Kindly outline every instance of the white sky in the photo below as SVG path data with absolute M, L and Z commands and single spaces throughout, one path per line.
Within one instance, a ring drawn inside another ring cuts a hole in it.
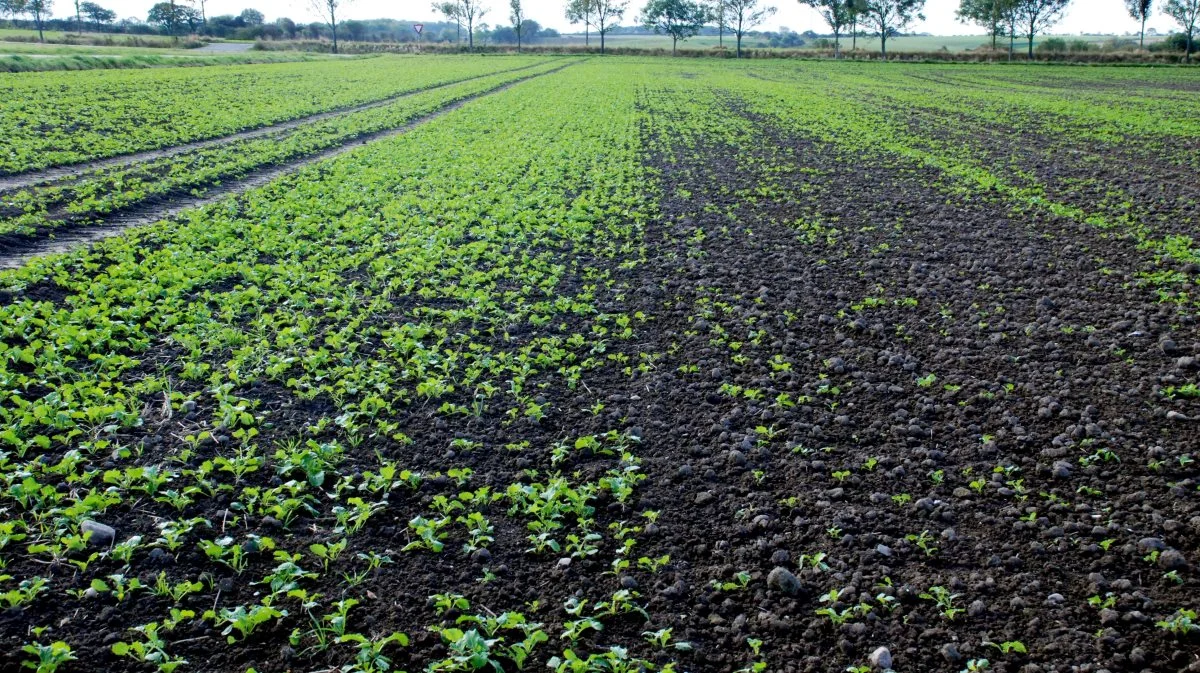
M 1127 14 L 1123 0 L 1074 0 L 1064 19 L 1053 32 L 1060 34 L 1099 33 L 1136 33 L 1137 25 Z M 207 0 L 206 15 L 236 14 L 249 6 L 264 13 L 269 21 L 284 15 L 298 21 L 310 21 L 318 19 L 305 0 Z M 435 20 L 428 0 L 405 0 L 399 3 L 385 0 L 354 0 L 346 6 L 345 19 L 392 18 L 406 20 Z M 954 15 L 959 0 L 927 0 L 924 13 L 928 19 L 914 26 L 914 30 L 942 35 L 982 34 L 981 30 L 957 22 Z M 815 12 L 794 0 L 766 1 L 778 7 L 777 15 L 762 28 L 774 30 L 783 25 L 800 32 L 810 29 L 820 32 L 826 28 Z M 563 17 L 564 0 L 525 0 L 529 18 L 565 32 L 572 29 Z M 101 5 L 116 11 L 119 17 L 138 17 L 144 20 L 146 12 L 158 0 L 97 0 Z M 492 25 L 507 24 L 507 0 L 482 0 L 491 10 L 484 20 Z M 1146 24 L 1163 32 L 1177 28 L 1173 21 L 1158 13 Z M 69 15 L 72 0 L 56 0 L 55 16 Z M 642 0 L 631 0 L 624 24 L 632 24 Z

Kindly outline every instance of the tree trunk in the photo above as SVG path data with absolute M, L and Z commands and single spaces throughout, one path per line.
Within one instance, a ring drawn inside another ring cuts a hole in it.
M 602 27 L 600 31 L 601 47 L 600 52 L 602 56 L 605 52 L 605 32 Z
M 43 24 L 40 12 L 35 14 L 36 23 L 39 37 L 39 42 L 44 43 Z
M 741 32 L 736 32 L 736 58 L 740 60 L 742 52 L 741 48 L 742 34 Z
M 1143 15 L 1141 23 L 1140 41 L 1139 48 L 1140 50 L 1144 50 L 1144 43 L 1145 29 L 1146 17 L 1147 16 Z
M 335 14 L 331 11 L 330 22 L 331 27 L 333 42 L 333 48 L 332 50 L 334 54 L 338 53 L 337 23 L 336 21 Z
M 590 44 L 590 28 L 585 22 L 585 50 Z
M 516 27 L 516 34 L 517 40 L 518 54 L 521 53 L 521 27 L 519 23 Z
M 674 35 L 672 35 L 672 57 L 676 56 L 677 37 Z
M 835 59 L 840 59 L 840 43 L 839 39 L 840 35 L 840 27 L 834 26 L 834 43 Z
M 1032 62 L 1034 54 L 1033 50 L 1035 34 L 1031 31 L 1029 35 L 1028 42 L 1028 60 Z
M 857 49 L 856 43 L 857 39 L 857 19 L 851 24 L 852 28 L 852 51 L 856 51 Z
M 719 47 L 723 48 L 723 25 L 719 25 L 718 27 L 719 33 Z
M 1015 30 L 1010 31 L 1010 44 L 1008 58 L 1009 62 L 1013 61 L 1014 56 L 1015 46 Z

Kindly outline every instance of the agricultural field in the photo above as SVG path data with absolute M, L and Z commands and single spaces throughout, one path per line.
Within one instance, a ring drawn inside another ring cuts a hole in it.
M 0 249 L 0 373 L 0 671 L 229 671 L 676 673 L 1200 671 L 1200 334 L 1197 330 L 1200 193 L 1200 70 L 594 58 L 405 58 L 95 73 L 27 73 L 4 78 Z M 222 79 L 245 78 L 259 86 L 211 90 Z

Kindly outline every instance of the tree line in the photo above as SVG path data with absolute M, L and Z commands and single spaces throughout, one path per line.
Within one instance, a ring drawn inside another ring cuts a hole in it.
M 775 14 L 776 8 L 759 0 L 648 0 L 637 17 L 641 24 L 656 33 L 671 37 L 673 54 L 679 42 L 698 35 L 706 26 L 716 27 L 720 36 L 730 34 L 736 41 L 736 56 L 740 57 L 743 37 Z M 840 57 L 841 37 L 848 32 L 856 38 L 861 32 L 880 40 L 882 56 L 886 59 L 888 39 L 900 35 L 913 23 L 925 19 L 923 12 L 927 0 L 798 0 L 799 4 L 813 8 L 831 29 L 835 57 Z M 999 39 L 1008 37 L 1010 60 L 1018 38 L 1026 42 L 1029 58 L 1033 58 L 1034 40 L 1058 23 L 1073 0 L 960 0 L 957 19 L 983 27 L 996 50 Z M 589 43 L 593 30 L 599 37 L 601 54 L 605 49 L 605 39 L 628 13 L 630 0 L 567 0 L 565 16 L 572 24 L 584 26 L 585 45 Z M 1145 24 L 1157 9 L 1182 26 L 1185 39 L 1184 50 L 1190 63 L 1197 24 L 1200 20 L 1200 0 L 1125 0 L 1129 15 L 1140 24 L 1140 47 L 1145 48 Z M 473 28 L 489 10 L 482 0 L 442 0 L 433 4 L 433 9 L 467 31 L 469 47 L 474 48 Z M 521 0 L 509 0 L 510 16 L 518 36 L 525 16 Z
M 206 17 L 206 0 L 166 0 L 151 7 L 145 22 L 174 37 L 184 31 L 221 37 L 267 35 L 273 37 L 330 36 L 336 54 L 340 32 L 358 40 L 368 34 L 399 36 L 408 30 L 392 20 L 344 22 L 341 12 L 354 0 L 308 0 L 310 9 L 321 17 L 321 22 L 304 25 L 283 17 L 268 27 L 261 12 L 249 8 L 237 16 Z M 715 29 L 722 45 L 726 34 L 735 39 L 735 55 L 741 58 L 743 38 L 775 14 L 777 8 L 761 0 L 648 0 L 634 19 L 651 32 L 671 37 L 673 54 L 679 43 L 697 35 L 706 28 Z M 841 56 L 841 37 L 865 34 L 879 39 L 882 53 L 886 59 L 888 39 L 901 35 L 913 23 L 924 19 L 925 0 L 796 0 L 815 10 L 830 28 L 835 58 Z M 961 0 L 956 13 L 958 20 L 980 26 L 991 39 L 993 50 L 1006 37 L 1011 60 L 1018 38 L 1026 43 L 1029 57 L 1033 58 L 1035 39 L 1056 25 L 1074 0 Z M 631 0 L 566 0 L 565 18 L 574 25 L 582 24 L 586 46 L 595 32 L 603 54 L 607 38 L 627 16 Z M 1159 11 L 1182 26 L 1186 58 L 1190 62 L 1200 15 L 1200 0 L 1125 0 L 1129 15 L 1140 25 L 1140 47 L 1145 48 L 1145 26 L 1150 17 Z M 476 36 L 487 26 L 481 22 L 491 9 L 484 0 L 436 0 L 431 9 L 445 18 L 445 27 L 454 26 L 454 40 L 461 43 L 464 31 L 469 49 L 474 49 Z M 538 38 L 557 35 L 528 17 L 523 0 L 508 0 L 507 17 L 512 26 L 497 26 L 487 33 L 493 41 L 522 45 Z M 41 37 L 53 0 L 0 0 L 0 16 L 31 17 Z M 81 31 L 86 21 L 99 30 L 115 20 L 115 13 L 90 0 L 73 0 L 76 29 Z M 446 30 L 430 35 L 430 39 L 449 39 Z

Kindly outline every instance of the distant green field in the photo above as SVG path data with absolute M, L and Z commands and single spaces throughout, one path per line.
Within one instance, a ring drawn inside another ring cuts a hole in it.
M 888 39 L 889 52 L 928 52 L 944 50 L 955 52 L 973 50 L 990 43 L 989 38 L 981 35 L 960 36 L 905 36 Z M 671 41 L 668 37 L 659 35 L 610 35 L 605 39 L 606 44 L 615 47 L 655 48 L 671 48 Z M 709 48 L 718 46 L 719 37 L 705 35 L 695 37 L 680 43 L 679 47 L 696 48 Z M 1039 36 L 1034 44 L 1051 37 L 1060 37 L 1067 40 L 1082 40 L 1099 44 L 1111 40 L 1112 36 L 1091 35 L 1087 36 Z M 859 49 L 877 52 L 881 50 L 879 38 L 859 37 L 856 44 Z M 768 42 L 761 36 L 748 36 L 743 41 L 743 48 L 769 48 Z M 563 35 L 558 44 L 582 44 L 585 36 L 581 34 Z M 842 40 L 843 48 L 849 49 L 855 40 L 845 36 Z M 727 35 L 723 41 L 726 46 L 732 47 L 734 43 L 733 37 Z M 597 35 L 591 35 L 592 45 L 599 45 Z M 1026 43 L 1018 39 L 1016 48 L 1021 49 Z M 1000 47 L 1007 47 L 1007 40 L 1000 40 Z M 1147 37 L 1147 43 L 1159 39 Z M 809 40 L 805 48 L 812 47 Z
M 77 53 L 81 49 L 136 49 L 135 53 L 162 53 L 171 46 L 171 41 L 167 38 L 159 36 L 133 35 L 114 33 L 43 31 L 45 43 L 32 42 L 39 38 L 36 30 L 16 28 L 0 28 L 0 40 L 3 44 L 3 53 L 49 53 L 68 54 Z M 25 45 L 24 51 L 11 45 Z M 105 51 L 105 54 L 116 53 Z
M 66 56 L 89 55 L 116 56 L 139 56 L 194 55 L 194 51 L 185 49 L 169 49 L 145 47 L 112 46 L 96 45 L 75 45 L 48 43 L 34 43 L 5 41 L 0 35 L 0 54 L 17 55 L 51 55 Z

